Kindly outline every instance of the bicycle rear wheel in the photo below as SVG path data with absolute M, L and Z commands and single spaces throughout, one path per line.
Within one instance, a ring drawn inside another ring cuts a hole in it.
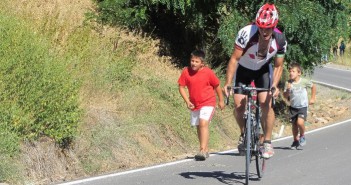
M 255 146 L 255 152 L 254 150 L 255 157 L 257 174 L 259 178 L 262 178 L 265 170 L 266 161 L 262 156 L 262 148 L 260 140 L 261 136 L 261 129 L 260 113 L 260 109 L 259 106 L 256 110 L 255 117 L 255 123 L 256 123 L 253 130 L 254 130 L 254 140 L 253 142 Z
M 259 178 L 262 178 L 265 170 L 266 161 L 261 155 L 261 151 L 257 151 L 259 152 L 255 155 L 256 166 L 257 174 Z

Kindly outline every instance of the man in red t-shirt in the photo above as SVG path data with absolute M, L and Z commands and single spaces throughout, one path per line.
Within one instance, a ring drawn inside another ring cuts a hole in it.
M 179 87 L 179 91 L 187 106 L 191 111 L 191 126 L 197 126 L 197 132 L 200 144 L 200 148 L 199 153 L 195 155 L 195 160 L 204 160 L 209 157 L 208 149 L 209 135 L 209 131 L 208 127 L 213 115 L 216 104 L 216 92 L 219 99 L 218 105 L 222 110 L 225 107 L 219 79 L 211 69 L 205 66 L 205 53 L 200 50 L 196 50 L 191 53 L 190 66 L 185 68 L 184 68 L 178 81 Z M 188 88 L 189 98 L 185 89 Z

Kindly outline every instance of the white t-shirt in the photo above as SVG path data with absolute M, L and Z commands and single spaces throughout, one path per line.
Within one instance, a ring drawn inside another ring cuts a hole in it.
M 259 70 L 262 66 L 268 62 L 276 55 L 284 55 L 286 52 L 287 42 L 285 38 L 285 35 L 276 28 L 273 30 L 272 37 L 270 41 L 270 45 L 268 48 L 267 54 L 265 58 L 261 59 L 258 57 L 258 53 L 259 43 L 258 44 L 259 34 L 258 27 L 254 24 L 248 25 L 239 30 L 238 34 L 235 40 L 235 48 L 243 51 L 243 54 L 239 61 L 240 65 L 248 69 L 255 70 Z
M 301 79 L 297 82 L 293 82 L 291 83 L 290 94 L 290 106 L 294 108 L 299 108 L 308 107 L 309 102 L 308 101 L 308 93 L 307 88 L 311 88 L 313 84 L 312 81 L 308 80 L 304 78 L 299 78 Z M 284 92 L 288 91 L 287 90 L 288 82 L 286 82 Z

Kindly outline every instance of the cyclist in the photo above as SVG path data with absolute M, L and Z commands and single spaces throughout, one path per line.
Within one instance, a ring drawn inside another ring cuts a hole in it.
M 249 85 L 253 79 L 257 88 L 275 88 L 276 90 L 273 95 L 275 97 L 279 94 L 279 90 L 276 88 L 281 77 L 283 66 L 284 58 L 286 51 L 287 43 L 285 37 L 285 35 L 276 28 L 278 21 L 278 12 L 274 4 L 270 4 L 266 3 L 257 11 L 255 22 L 242 28 L 239 32 L 235 40 L 235 45 L 234 50 L 228 63 L 226 74 L 226 81 L 223 89 L 226 95 L 228 95 L 227 87 L 231 85 L 234 79 L 234 86 Z M 273 126 L 275 119 L 274 111 L 271 105 L 271 101 L 272 94 L 269 92 L 258 92 L 258 99 L 262 108 L 262 126 L 264 131 L 263 152 L 262 156 L 265 158 L 270 158 L 275 154 L 271 143 L 271 138 Z M 235 90 L 234 93 L 234 115 L 240 128 L 241 134 L 238 143 L 238 147 L 240 154 L 244 147 L 243 144 L 243 137 L 245 121 L 243 117 L 246 104 L 246 97 L 241 90 Z M 274 72 L 271 62 L 274 58 Z

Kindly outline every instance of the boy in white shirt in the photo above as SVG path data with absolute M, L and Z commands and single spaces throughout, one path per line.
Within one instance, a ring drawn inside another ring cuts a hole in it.
M 295 146 L 296 150 L 299 146 L 303 146 L 306 144 L 305 133 L 305 127 L 304 122 L 306 121 L 307 115 L 308 105 L 314 104 L 316 95 L 316 87 L 311 81 L 301 77 L 302 72 L 301 67 L 298 63 L 292 63 L 289 67 L 289 80 L 285 84 L 284 97 L 290 101 L 289 111 L 290 117 L 290 121 L 292 124 L 292 132 L 294 141 L 291 146 L 292 150 Z M 311 97 L 308 102 L 308 93 L 307 88 L 311 88 Z M 297 135 L 300 133 L 300 136 Z

